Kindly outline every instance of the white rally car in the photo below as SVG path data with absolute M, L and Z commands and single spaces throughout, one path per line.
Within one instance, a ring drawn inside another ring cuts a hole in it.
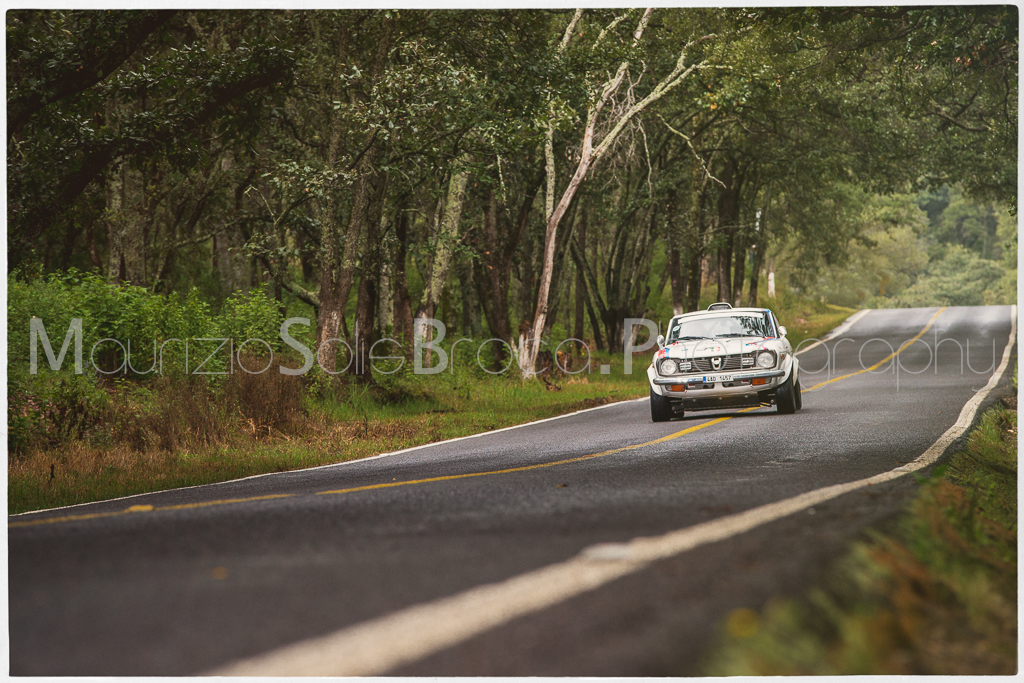
M 771 310 L 759 308 L 732 308 L 728 303 L 717 303 L 702 311 L 674 316 L 669 323 L 667 337 L 658 336 L 659 347 L 648 370 L 652 421 L 659 422 L 682 416 L 686 410 L 705 410 L 776 404 L 778 413 L 791 414 L 802 407 L 798 361 L 786 336 L 786 328 L 780 325 Z

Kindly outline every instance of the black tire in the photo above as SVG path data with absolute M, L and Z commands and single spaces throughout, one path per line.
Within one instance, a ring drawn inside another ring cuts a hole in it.
M 777 412 L 780 414 L 791 414 L 795 413 L 797 409 L 796 388 L 794 385 L 792 373 L 788 379 L 776 389 L 776 400 Z
M 802 409 L 802 389 L 798 378 L 795 387 L 795 397 L 796 409 L 798 410 Z
M 668 397 L 656 394 L 651 388 L 650 394 L 651 418 L 653 422 L 662 422 L 669 421 L 673 415 L 673 413 Z

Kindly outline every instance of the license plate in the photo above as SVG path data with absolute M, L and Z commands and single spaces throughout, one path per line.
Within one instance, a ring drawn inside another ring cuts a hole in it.
M 733 381 L 733 375 L 708 375 L 704 376 L 702 380 L 704 384 L 722 383 L 729 382 Z

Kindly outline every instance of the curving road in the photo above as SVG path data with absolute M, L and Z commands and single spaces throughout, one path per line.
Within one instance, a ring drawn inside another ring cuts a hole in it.
M 8 518 L 10 667 L 11 675 L 190 675 L 206 673 L 453 675 L 698 675 L 701 654 L 722 617 L 737 606 L 759 607 L 772 595 L 800 593 L 852 536 L 898 511 L 917 486 L 907 467 L 949 430 L 1005 358 L 1010 363 L 982 404 L 1008 393 L 1015 357 L 1010 307 L 868 311 L 833 338 L 801 353 L 805 408 L 793 416 L 776 415 L 773 409 L 695 413 L 669 423 L 651 424 L 646 401 L 621 403 L 512 429 L 361 461 Z M 898 358 L 863 373 L 919 334 Z M 854 481 L 855 489 L 826 489 Z

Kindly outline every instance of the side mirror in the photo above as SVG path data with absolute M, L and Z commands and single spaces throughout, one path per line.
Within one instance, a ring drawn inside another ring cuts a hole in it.
M 784 326 L 779 325 L 779 329 L 781 337 L 786 337 L 787 335 L 787 328 Z
M 663 349 L 665 339 L 663 335 L 658 335 L 656 339 L 658 347 Z

